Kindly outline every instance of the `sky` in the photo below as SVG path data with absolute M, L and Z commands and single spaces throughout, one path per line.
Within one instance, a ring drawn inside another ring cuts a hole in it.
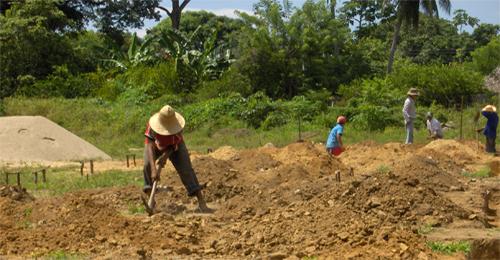
M 454 10 L 459 9 L 464 9 L 471 16 L 479 18 L 481 22 L 495 24 L 500 24 L 500 0 L 451 0 L 452 6 L 451 15 L 446 15 L 442 10 L 440 13 L 442 18 L 451 19 Z M 218 15 L 225 15 L 231 17 L 237 17 L 234 13 L 235 10 L 252 13 L 253 5 L 259 0 L 191 0 L 186 9 L 187 10 L 204 10 L 212 12 Z M 136 30 L 139 36 L 144 36 L 146 30 L 154 26 L 158 22 L 153 20 L 149 20 L 145 22 L 145 27 L 138 30 Z M 294 6 L 299 7 L 306 1 L 304 0 L 292 0 Z M 171 0 L 162 0 L 162 6 L 169 8 L 171 5 Z M 341 6 L 341 4 L 345 0 L 340 0 L 337 8 Z M 165 13 L 161 10 L 162 18 L 166 17 Z

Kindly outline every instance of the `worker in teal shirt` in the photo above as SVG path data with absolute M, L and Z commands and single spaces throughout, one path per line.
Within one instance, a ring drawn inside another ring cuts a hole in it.
M 486 138 L 486 152 L 491 153 L 496 153 L 496 135 L 499 119 L 498 115 L 496 111 L 496 107 L 491 105 L 487 105 L 482 109 L 481 114 L 488 119 L 485 128 L 481 129 L 478 129 L 478 131 L 482 131 Z
M 339 155 L 345 150 L 343 146 L 342 137 L 344 129 L 344 126 L 346 122 L 346 117 L 344 116 L 339 116 L 337 119 L 337 125 L 333 128 L 332 129 L 328 137 L 326 144 L 326 148 L 329 153 L 335 156 Z

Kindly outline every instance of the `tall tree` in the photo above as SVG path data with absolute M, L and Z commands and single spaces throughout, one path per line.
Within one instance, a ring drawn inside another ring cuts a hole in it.
M 156 8 L 160 5 L 160 0 L 66 0 L 59 0 L 55 2 L 58 9 L 63 12 L 66 17 L 73 22 L 72 27 L 83 30 L 87 25 L 91 24 L 99 30 L 116 40 L 119 44 L 123 44 L 122 32 L 130 27 L 135 28 L 141 28 L 144 24 L 144 19 L 152 19 L 159 20 L 160 15 Z M 28 4 L 34 0 L 0 0 L 0 13 L 4 14 L 10 9 L 13 4 L 22 5 Z
M 396 14 L 396 19 L 394 27 L 394 33 L 388 61 L 387 72 L 391 74 L 394 61 L 394 58 L 400 36 L 400 30 L 403 22 L 414 28 L 418 28 L 418 26 L 420 11 L 422 8 L 423 13 L 432 17 L 439 17 L 438 4 L 445 12 L 450 13 L 451 5 L 450 0 L 386 0 L 388 3 L 393 2 L 396 6 L 397 13 Z
M 158 5 L 158 9 L 165 11 L 170 18 L 172 23 L 172 28 L 178 30 L 180 25 L 181 18 L 182 12 L 188 4 L 189 4 L 190 0 L 183 0 L 181 4 L 179 0 L 172 0 L 172 6 L 170 11 L 168 8 L 166 8 Z
M 463 26 L 469 26 L 473 27 L 473 28 L 479 24 L 479 19 L 468 15 L 465 10 L 461 9 L 458 9 L 454 11 L 453 24 L 456 26 L 460 33 L 462 33 L 462 30 Z

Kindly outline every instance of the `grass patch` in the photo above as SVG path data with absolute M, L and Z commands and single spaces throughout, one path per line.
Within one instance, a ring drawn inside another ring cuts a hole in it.
M 38 197 L 60 195 L 69 192 L 88 189 L 111 187 L 120 187 L 132 185 L 139 186 L 142 184 L 142 173 L 139 171 L 125 171 L 113 170 L 102 172 L 89 176 L 89 178 L 80 175 L 78 168 L 48 169 L 46 176 L 46 183 L 41 182 L 40 176 L 37 185 L 34 182 L 31 168 L 25 168 L 21 170 L 21 185 L 28 190 L 34 195 Z M 5 179 L 0 177 L 0 184 L 5 184 Z M 15 180 L 11 180 L 8 184 L 13 184 Z
M 418 234 L 423 235 L 425 235 L 431 233 L 434 229 L 432 225 L 428 224 L 421 226 L 418 230 Z
M 83 259 L 84 257 L 85 256 L 75 253 L 73 253 L 67 252 L 63 250 L 58 250 L 49 253 L 41 257 L 44 259 L 51 260 L 72 260 Z
M 128 206 L 128 213 L 134 215 L 141 214 L 145 214 L 146 212 L 144 205 L 138 203 L 136 204 L 130 203 Z
M 427 245 L 432 251 L 444 254 L 450 255 L 458 252 L 462 252 L 466 254 L 470 252 L 471 250 L 471 243 L 468 241 L 448 242 L 434 241 L 430 241 L 426 243 L 428 244 Z
M 385 165 L 381 165 L 376 169 L 376 173 L 381 174 L 389 174 L 391 172 L 391 168 L 389 166 Z
M 486 178 L 490 177 L 491 171 L 492 170 L 488 167 L 485 167 L 473 173 L 468 172 L 464 172 L 463 175 L 463 176 L 471 178 Z

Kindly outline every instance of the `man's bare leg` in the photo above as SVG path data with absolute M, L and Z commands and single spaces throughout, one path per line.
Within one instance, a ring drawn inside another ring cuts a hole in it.
M 207 205 L 201 190 L 200 190 L 196 192 L 196 196 L 198 201 L 198 208 L 197 210 L 201 213 L 213 213 L 214 211 L 214 210 L 209 208 Z

